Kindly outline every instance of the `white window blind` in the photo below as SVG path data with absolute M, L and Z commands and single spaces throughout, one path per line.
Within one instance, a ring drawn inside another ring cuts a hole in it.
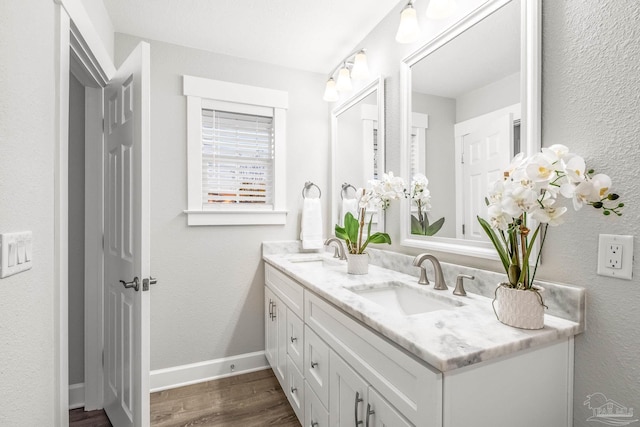
M 274 129 L 273 117 L 214 110 L 202 108 L 202 201 L 204 209 L 229 205 L 234 207 L 264 205 L 265 208 L 273 205 Z

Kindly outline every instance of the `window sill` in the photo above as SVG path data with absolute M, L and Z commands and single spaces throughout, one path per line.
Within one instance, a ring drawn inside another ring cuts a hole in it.
M 188 226 L 201 226 L 214 225 L 218 226 L 239 225 L 285 225 L 286 221 L 287 211 L 278 211 L 234 210 L 214 211 L 192 210 L 185 210 L 184 213 L 187 214 Z

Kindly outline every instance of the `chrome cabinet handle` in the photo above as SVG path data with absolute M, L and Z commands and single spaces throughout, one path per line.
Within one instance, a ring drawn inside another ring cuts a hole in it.
M 269 299 L 269 317 L 271 320 L 272 316 L 272 305 L 273 303 L 271 299 Z
M 139 291 L 140 287 L 140 282 L 138 277 L 137 276 L 130 282 L 126 282 L 122 280 L 120 280 L 120 283 L 126 288 L 132 288 L 136 291 Z
M 318 425 L 318 423 L 313 421 L 311 421 L 310 427 L 317 427 Z
M 276 311 L 275 313 L 276 304 L 277 303 L 273 302 L 272 307 L 272 312 L 271 319 L 273 322 L 276 318 Z
M 358 420 L 358 406 L 360 402 L 364 402 L 362 398 L 360 398 L 359 392 L 356 392 L 355 398 L 354 409 L 355 426 L 358 426 L 364 423 L 363 422 L 362 420 Z
M 290 337 L 291 344 L 292 343 L 293 343 L 297 341 L 297 338 L 293 337 Z
M 370 414 L 371 415 L 375 414 L 375 411 L 371 409 L 371 406 L 368 402 L 367 407 L 366 422 L 365 427 L 369 427 Z
M 318 362 L 315 362 L 311 361 L 311 365 L 310 363 L 312 369 L 314 369 L 317 365 L 318 367 Z
M 295 393 L 297 390 L 297 388 L 293 387 L 290 388 L 291 392 L 291 393 Z

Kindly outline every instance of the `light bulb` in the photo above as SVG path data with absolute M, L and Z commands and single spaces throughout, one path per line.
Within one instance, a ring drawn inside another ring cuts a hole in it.
M 361 80 L 365 80 L 369 78 L 369 72 L 366 55 L 363 49 L 357 53 L 354 60 L 354 64 L 351 72 L 351 76 L 355 79 Z
M 454 13 L 457 8 L 457 4 L 455 0 L 430 0 L 430 1 L 426 10 L 426 14 L 427 18 L 435 20 L 440 20 L 445 19 L 449 17 Z
M 333 78 L 329 78 L 329 79 L 326 84 L 325 92 L 323 97 L 323 101 L 324 100 L 328 102 L 334 102 L 338 100 L 339 99 L 339 95 L 336 88 L 336 84 Z
M 395 39 L 400 43 L 411 43 L 416 41 L 420 35 L 420 30 L 418 25 L 416 12 L 410 1 L 401 12 L 400 23 Z
M 336 84 L 336 89 L 341 92 L 348 92 L 352 90 L 352 85 L 349 70 L 345 64 L 340 70 L 338 76 Z

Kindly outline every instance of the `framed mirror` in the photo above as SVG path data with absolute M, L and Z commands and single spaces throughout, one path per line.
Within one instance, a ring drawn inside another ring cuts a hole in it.
M 477 216 L 487 217 L 485 199 L 490 184 L 501 177 L 516 153 L 529 154 L 540 150 L 540 0 L 490 0 L 405 59 L 401 63 L 402 113 L 402 177 L 409 182 L 419 173 L 427 177 L 430 196 L 427 206 L 408 199 L 402 204 L 401 221 L 402 245 L 497 260 L 497 255 L 478 223 Z
M 333 109 L 331 114 L 332 148 L 331 210 L 332 214 L 332 225 L 341 224 L 347 211 L 353 212 L 357 209 L 356 196 L 356 189 L 366 187 L 368 181 L 382 176 L 385 167 L 384 140 L 384 78 L 378 77 L 366 85 L 347 100 Z M 372 230 L 384 231 L 383 211 L 367 212 L 367 222 L 373 214 Z

